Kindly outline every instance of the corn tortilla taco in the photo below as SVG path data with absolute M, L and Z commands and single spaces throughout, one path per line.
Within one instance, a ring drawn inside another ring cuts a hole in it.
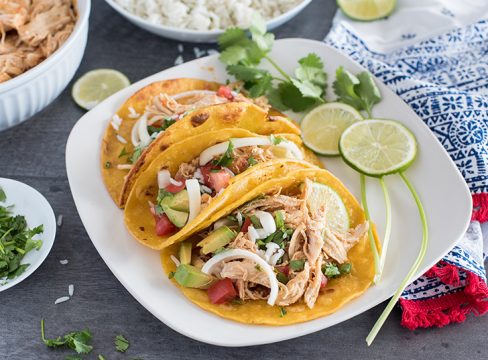
M 125 222 L 129 231 L 140 243 L 155 249 L 160 249 L 171 244 L 178 238 L 223 206 L 236 201 L 253 187 L 274 177 L 284 176 L 290 170 L 313 167 L 310 161 L 319 162 L 310 151 L 303 147 L 300 137 L 294 134 L 258 135 L 240 128 L 232 128 L 203 133 L 180 141 L 159 154 L 138 178 L 133 187 L 124 210 Z
M 181 78 L 157 82 L 144 87 L 127 100 L 112 118 L 104 134 L 101 150 L 101 166 L 104 182 L 110 195 L 119 207 L 123 207 L 135 180 L 139 175 L 162 150 L 187 137 L 207 131 L 233 127 L 241 127 L 260 134 L 283 133 L 300 134 L 298 126 L 278 112 L 271 110 L 264 99 L 252 100 L 217 83 L 196 79 Z
M 164 249 L 161 254 L 164 270 L 188 299 L 205 310 L 228 319 L 248 324 L 287 325 L 307 321 L 333 313 L 350 301 L 364 293 L 373 282 L 374 274 L 374 262 L 367 235 L 368 227 L 364 213 L 358 202 L 339 180 L 326 170 L 318 169 L 303 169 L 289 173 L 284 177 L 271 179 L 255 187 L 250 187 L 246 195 L 218 211 L 197 226 L 188 234 L 179 237 L 176 243 Z

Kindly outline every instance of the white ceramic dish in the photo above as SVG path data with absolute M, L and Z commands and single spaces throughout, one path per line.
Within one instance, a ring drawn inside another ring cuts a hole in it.
M 213 30 L 201 31 L 178 28 L 162 25 L 152 23 L 138 16 L 133 14 L 125 9 L 113 0 L 105 0 L 111 7 L 132 23 L 154 34 L 164 37 L 176 40 L 183 41 L 203 43 L 211 43 L 216 42 L 219 35 L 223 33 L 223 30 Z M 309 5 L 312 0 L 304 0 L 300 4 L 277 17 L 272 19 L 267 22 L 267 29 L 271 30 L 287 22 L 300 13 L 305 7 Z
M 44 242 L 39 250 L 32 250 L 26 254 L 22 260 L 21 264 L 30 264 L 23 274 L 16 278 L 10 280 L 0 279 L 0 292 L 12 287 L 24 280 L 34 272 L 43 262 L 49 253 L 55 240 L 56 228 L 56 221 L 54 213 L 50 205 L 43 195 L 33 188 L 21 182 L 4 178 L 0 178 L 0 186 L 6 194 L 7 198 L 6 203 L 0 203 L 1 206 L 14 205 L 12 210 L 13 214 L 25 216 L 29 229 L 43 224 L 43 233 L 35 236 L 34 239 L 40 239 Z
M 223 67 L 216 56 L 209 56 L 166 70 L 140 81 L 112 96 L 80 119 L 73 129 L 67 143 L 66 158 L 69 183 L 80 216 L 91 239 L 101 256 L 118 279 L 137 300 L 161 321 L 182 334 L 204 342 L 226 346 L 242 346 L 269 343 L 305 335 L 328 327 L 360 314 L 383 301 L 392 295 L 412 264 L 420 248 L 421 228 L 417 209 L 406 188 L 397 176 L 389 176 L 386 181 L 390 189 L 393 207 L 393 228 L 391 241 L 382 282 L 332 315 L 312 321 L 291 326 L 277 327 L 245 325 L 220 318 L 202 310 L 187 300 L 162 272 L 158 253 L 142 246 L 132 239 L 124 227 L 122 211 L 116 207 L 104 187 L 99 167 L 99 152 L 102 136 L 109 120 L 126 98 L 144 86 L 158 80 L 182 77 L 204 78 L 210 80 L 225 81 L 226 75 Z M 426 256 L 417 276 L 423 273 L 449 251 L 457 240 L 464 234 L 470 219 L 472 205 L 469 191 L 459 172 L 442 147 L 427 127 L 403 101 L 383 84 L 378 82 L 383 98 L 382 102 L 375 107 L 374 112 L 377 117 L 395 118 L 408 126 L 417 137 L 419 144 L 418 158 L 407 173 L 422 198 L 428 218 L 430 229 L 430 242 Z M 292 72 L 299 58 L 310 52 L 318 54 L 325 61 L 330 83 L 337 67 L 341 65 L 354 72 L 363 71 L 361 67 L 342 54 L 320 42 L 300 39 L 286 39 L 277 41 L 271 54 L 287 72 Z M 339 159 L 326 158 L 327 167 L 341 179 L 357 197 L 360 193 L 359 176 Z M 381 235 L 384 229 L 384 206 L 380 188 L 375 180 L 369 179 L 368 196 L 373 217 Z
M 91 0 L 77 0 L 78 20 L 72 33 L 59 49 L 54 52 L 51 56 L 33 68 L 12 79 L 0 84 L 0 131 L 4 130 L 20 123 L 42 110 L 58 96 L 69 83 L 78 68 L 84 53 L 87 39 L 89 14 L 90 12 Z

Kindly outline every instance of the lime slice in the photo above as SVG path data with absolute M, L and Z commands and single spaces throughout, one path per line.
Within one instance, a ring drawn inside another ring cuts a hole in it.
M 340 151 L 345 161 L 353 168 L 362 173 L 370 176 L 379 177 L 389 174 L 399 172 L 407 168 L 415 158 L 417 150 L 416 140 L 413 134 L 406 127 L 395 121 L 391 120 L 370 119 L 354 123 L 350 127 L 345 130 L 340 139 L 339 144 Z
M 389 16 L 394 10 L 396 6 L 396 0 L 338 0 L 337 3 L 340 8 L 344 13 L 347 16 L 354 20 L 367 21 L 371 21 L 383 18 Z
M 312 186 L 312 190 L 307 199 L 307 205 L 311 211 L 317 211 L 324 203 L 326 206 L 326 220 L 328 225 L 334 230 L 338 232 L 344 232 L 348 230 L 350 226 L 349 215 L 346 207 L 342 199 L 336 191 L 329 186 L 319 183 L 314 182 Z
M 362 116 L 357 110 L 350 106 L 342 103 L 328 103 L 317 107 L 307 114 L 301 123 L 302 138 L 305 145 L 313 151 L 321 155 L 330 156 L 339 155 L 338 143 L 341 135 L 346 128 L 358 120 L 362 120 Z
M 76 81 L 72 89 L 72 96 L 75 102 L 81 107 L 88 110 L 93 108 L 106 98 L 131 84 L 126 76 L 120 72 L 112 69 L 97 69 L 86 73 Z

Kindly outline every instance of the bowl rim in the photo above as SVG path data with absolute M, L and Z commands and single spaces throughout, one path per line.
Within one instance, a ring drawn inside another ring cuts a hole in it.
M 71 34 L 59 48 L 47 58 L 37 65 L 23 73 L 3 83 L 0 83 L 0 96 L 10 90 L 16 88 L 43 73 L 61 59 L 71 45 L 83 30 L 85 24 L 87 24 L 91 8 L 91 0 L 73 0 L 78 12 L 78 18 Z M 81 12 L 80 12 L 79 2 L 84 2 L 85 6 Z
M 141 23 L 152 28 L 172 33 L 183 33 L 187 35 L 214 36 L 222 34 L 226 29 L 202 30 L 197 30 L 175 27 L 152 23 L 147 20 L 132 13 L 127 10 L 113 0 L 105 0 L 105 2 L 111 6 L 115 10 L 128 19 L 137 24 Z M 301 2 L 294 7 L 276 17 L 271 19 L 266 22 L 267 27 L 271 27 L 274 23 L 278 23 L 285 18 L 292 12 L 299 12 L 311 3 L 313 0 L 301 0 Z

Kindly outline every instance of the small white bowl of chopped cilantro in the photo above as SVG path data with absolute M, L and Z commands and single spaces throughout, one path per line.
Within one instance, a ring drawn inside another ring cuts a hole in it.
M 53 210 L 45 197 L 32 187 L 18 181 L 4 178 L 0 178 L 0 292 L 14 286 L 24 280 L 38 268 L 50 252 L 55 238 L 56 228 L 56 222 Z

